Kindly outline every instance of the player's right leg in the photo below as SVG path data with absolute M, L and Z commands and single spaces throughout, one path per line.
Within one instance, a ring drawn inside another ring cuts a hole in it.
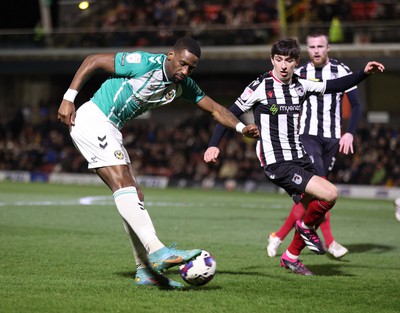
M 332 183 L 318 176 L 314 175 L 309 181 L 306 186 L 306 195 L 302 200 L 303 206 L 307 208 L 304 218 L 296 222 L 296 229 L 310 250 L 318 254 L 324 254 L 325 252 L 322 242 L 316 232 L 316 228 L 323 222 L 325 215 L 335 204 L 337 197 L 337 189 Z
M 309 276 L 314 275 L 300 260 L 299 257 L 302 250 L 305 246 L 304 242 L 297 231 L 295 231 L 293 239 L 291 243 L 288 248 L 282 256 L 280 260 L 280 265 L 290 270 L 296 274 Z

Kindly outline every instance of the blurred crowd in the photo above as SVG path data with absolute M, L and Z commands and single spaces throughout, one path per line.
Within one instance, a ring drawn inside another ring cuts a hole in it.
M 232 180 L 241 181 L 251 180 L 256 181 L 266 181 L 255 152 L 255 141 L 230 130 L 220 144 L 221 154 L 220 161 L 215 165 L 208 165 L 203 160 L 203 154 L 206 149 L 215 124 L 208 114 L 202 112 L 168 126 L 151 123 L 147 120 L 135 120 L 124 127 L 125 145 L 130 155 L 136 175 L 147 175 L 166 176 L 172 179 L 184 179 L 200 182 L 209 179 L 220 181 Z M 89 173 L 86 162 L 80 155 L 72 143 L 66 127 L 57 120 L 55 112 L 42 109 L 40 119 L 33 123 L 29 110 L 18 111 L 13 118 L 0 124 L 0 170 L 15 170 L 35 172 L 46 174 L 54 172 L 81 173 Z M 334 183 L 349 184 L 400 186 L 400 147 L 399 136 L 400 126 L 373 124 L 360 125 L 355 138 L 355 154 L 350 156 L 338 155 L 335 166 L 330 178 Z
M 275 0 L 260 0 L 206 1 L 202 2 L 191 0 L 148 0 L 139 2 L 132 0 L 122 0 L 117 3 L 113 1 L 112 6 L 84 21 L 86 27 L 93 27 L 102 31 L 95 39 L 91 33 L 79 45 L 90 45 L 94 39 L 101 45 L 112 45 L 121 46 L 125 45 L 144 46 L 172 45 L 178 37 L 189 36 L 205 44 L 261 44 L 266 42 L 277 33 L 276 29 L 278 17 Z M 256 31 L 249 26 L 259 24 L 267 26 Z
M 112 1 L 101 10 L 83 20 L 81 25 L 74 25 L 101 30 L 96 34 L 91 32 L 86 35 L 77 37 L 75 46 L 92 46 L 94 41 L 99 46 L 167 46 L 173 44 L 178 37 L 189 36 L 199 41 L 204 45 L 225 45 L 264 44 L 276 39 L 280 26 L 277 0 L 228 0 L 206 1 L 182 0 L 147 0 L 138 2 L 133 0 Z M 400 3 L 395 0 L 361 0 L 357 1 L 347 0 L 290 0 L 285 2 L 288 25 L 293 22 L 298 26 L 311 28 L 317 26 L 327 31 L 332 21 L 336 19 L 344 23 L 362 23 L 373 21 L 398 21 L 400 17 Z M 342 40 L 353 41 L 355 27 L 346 27 Z

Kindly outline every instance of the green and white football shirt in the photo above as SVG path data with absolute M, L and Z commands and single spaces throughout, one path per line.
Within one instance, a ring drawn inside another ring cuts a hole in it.
M 105 81 L 91 99 L 112 122 L 113 122 L 120 130 L 127 121 L 136 117 L 153 108 L 170 103 L 176 98 L 181 96 L 190 101 L 196 103 L 202 99 L 205 94 L 190 77 L 186 78 L 182 83 L 176 84 L 168 80 L 165 73 L 165 67 L 166 55 L 162 54 L 153 54 L 140 51 L 130 53 L 122 52 L 116 54 L 115 59 L 115 70 L 116 74 Z

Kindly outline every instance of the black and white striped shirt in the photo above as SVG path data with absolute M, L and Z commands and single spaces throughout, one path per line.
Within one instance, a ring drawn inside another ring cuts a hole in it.
M 294 75 L 290 84 L 284 84 L 278 78 L 274 77 L 271 71 L 261 76 L 246 87 L 241 96 L 236 100 L 235 105 L 245 112 L 253 108 L 254 114 L 254 120 L 260 131 L 260 139 L 257 152 L 262 166 L 274 163 L 299 159 L 306 154 L 299 138 L 299 118 L 302 111 L 302 107 L 303 103 L 310 94 L 321 94 L 325 91 L 326 83 L 301 79 L 296 75 Z
M 322 95 L 312 95 L 306 100 L 303 106 L 303 110 L 300 123 L 300 134 L 305 134 L 327 138 L 333 138 L 340 139 L 341 133 L 342 105 L 341 105 L 344 93 L 342 92 Z M 351 70 L 345 65 L 334 59 L 330 59 L 328 63 L 321 68 L 317 68 L 310 62 L 299 68 L 294 72 L 303 79 L 306 79 L 316 81 L 325 81 L 329 79 L 335 79 L 350 74 Z M 345 91 L 348 92 L 357 88 L 357 86 L 355 86 Z
M 253 110 L 254 120 L 260 132 L 260 138 L 257 145 L 257 154 L 262 166 L 280 162 L 295 160 L 303 157 L 305 152 L 299 136 L 300 118 L 304 101 L 312 95 L 317 95 L 327 93 L 333 93 L 345 90 L 362 82 L 368 75 L 362 70 L 337 79 L 330 79 L 318 82 L 302 79 L 298 76 L 294 74 L 290 84 L 285 84 L 277 78 L 273 76 L 272 71 L 262 75 L 247 86 L 241 95 L 230 108 L 231 113 L 238 117 L 244 113 Z M 209 147 L 218 147 L 219 142 L 228 128 L 218 123 L 209 142 Z

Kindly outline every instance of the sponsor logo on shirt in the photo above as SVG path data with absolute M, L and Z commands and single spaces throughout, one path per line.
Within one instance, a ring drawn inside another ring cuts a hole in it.
M 270 113 L 271 111 L 272 115 L 274 115 L 278 112 L 278 108 L 277 108 L 276 104 L 272 104 L 270 108 Z
M 300 112 L 301 109 L 301 105 L 280 105 L 279 107 L 279 111 L 282 112 Z
M 161 64 L 161 56 L 156 56 L 158 57 L 150 57 L 149 60 L 150 62 L 155 63 Z

